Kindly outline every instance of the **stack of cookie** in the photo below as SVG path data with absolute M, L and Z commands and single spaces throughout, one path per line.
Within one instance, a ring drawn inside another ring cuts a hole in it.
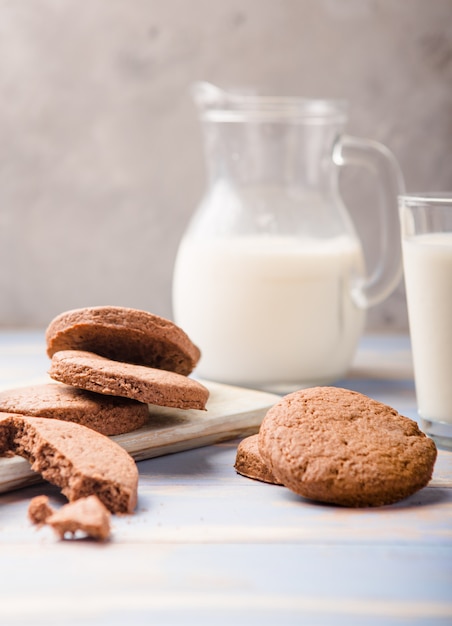
M 418 429 L 416 422 L 399 414 L 395 409 L 354 391 L 332 387 L 317 387 L 289 394 L 268 411 L 257 434 L 243 440 L 238 446 L 235 467 L 237 472 L 251 478 L 285 486 L 301 496 L 317 501 L 352 507 L 380 506 L 394 503 L 411 495 L 428 484 L 432 475 L 437 453 L 435 443 Z
M 209 392 L 202 384 L 188 377 L 200 359 L 200 351 L 182 330 L 170 321 L 144 311 L 119 307 L 96 307 L 69 311 L 58 316 L 49 325 L 46 332 L 47 353 L 51 360 L 50 377 L 58 382 L 0 392 L 0 455 L 17 454 L 29 460 L 32 468 L 50 482 L 60 487 L 71 503 L 84 499 L 76 506 L 69 505 L 57 514 L 39 501 L 30 508 L 30 519 L 35 523 L 50 523 L 61 536 L 79 528 L 100 539 L 107 538 L 109 531 L 108 513 L 133 513 L 137 500 L 138 471 L 132 456 L 107 436 L 121 434 L 140 428 L 149 418 L 149 404 L 188 409 L 205 410 Z
M 49 325 L 46 332 L 47 353 L 51 359 L 50 377 L 58 382 L 0 392 L 0 411 L 76 422 L 108 436 L 122 434 L 139 428 L 145 424 L 149 417 L 148 403 L 184 409 L 205 409 L 208 391 L 202 384 L 188 377 L 200 359 L 200 351 L 180 328 L 168 320 L 144 311 L 112 306 L 86 308 L 69 311 L 57 316 Z

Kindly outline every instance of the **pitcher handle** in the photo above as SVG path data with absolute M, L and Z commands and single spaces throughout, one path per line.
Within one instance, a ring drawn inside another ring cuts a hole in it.
M 347 165 L 365 166 L 375 174 L 380 182 L 380 194 L 379 207 L 381 223 L 380 259 L 371 275 L 355 285 L 352 290 L 352 298 L 360 308 L 368 308 L 384 300 L 396 287 L 402 276 L 402 263 L 400 233 L 400 226 L 398 212 L 398 195 L 404 193 L 404 180 L 398 163 L 394 156 L 387 147 L 376 141 L 345 135 L 341 135 L 335 144 L 332 157 L 335 164 L 341 167 Z

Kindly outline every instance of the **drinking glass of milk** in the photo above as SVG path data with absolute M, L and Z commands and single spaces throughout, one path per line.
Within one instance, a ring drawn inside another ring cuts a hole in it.
M 342 134 L 347 118 L 347 103 L 334 100 L 270 97 L 248 93 L 228 92 L 203 81 L 192 86 L 202 125 L 208 178 L 205 193 L 180 243 L 173 275 L 173 316 L 203 352 L 196 373 L 206 379 L 284 392 L 303 387 L 333 382 L 347 373 L 363 328 L 367 308 L 385 299 L 401 279 L 400 228 L 396 197 L 404 191 L 400 170 L 390 151 L 379 143 Z M 365 266 L 363 248 L 338 191 L 339 168 L 348 164 L 367 167 L 374 172 L 379 184 L 381 234 L 379 263 L 369 273 Z
M 401 221 L 403 259 L 410 331 L 412 348 L 418 411 L 423 429 L 440 444 L 452 448 L 452 192 L 445 194 L 402 195 L 399 200 Z

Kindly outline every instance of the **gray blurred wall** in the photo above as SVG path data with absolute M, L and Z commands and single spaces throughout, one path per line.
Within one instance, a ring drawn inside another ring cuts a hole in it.
M 204 188 L 204 168 L 200 130 L 188 88 L 194 80 L 205 79 L 221 85 L 254 85 L 271 94 L 346 97 L 352 105 L 347 132 L 383 141 L 399 159 L 409 191 L 452 190 L 452 0 L 0 0 L 0 326 L 44 327 L 59 311 L 87 305 L 114 304 L 143 308 L 171 318 L 171 275 L 178 242 Z M 350 170 L 343 178 L 343 192 L 371 258 L 375 257 L 374 185 L 361 174 Z M 403 330 L 408 327 L 403 282 L 394 294 L 369 314 L 368 330 Z

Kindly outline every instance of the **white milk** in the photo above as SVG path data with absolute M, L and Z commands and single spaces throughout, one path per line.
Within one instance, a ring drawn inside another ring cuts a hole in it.
M 363 262 L 359 243 L 350 237 L 343 236 L 325 241 L 291 237 L 244 236 L 204 241 L 187 238 L 181 244 L 176 262 L 173 289 L 174 319 L 201 349 L 202 355 L 197 372 L 202 377 L 229 383 L 274 388 L 279 384 L 307 385 L 335 380 L 344 374 L 350 363 L 363 327 L 364 313 L 352 301 L 350 294 L 352 278 L 361 277 Z
M 420 235 L 403 241 L 404 266 L 411 338 L 412 342 L 418 408 L 421 417 L 435 421 L 452 423 L 452 232 Z

